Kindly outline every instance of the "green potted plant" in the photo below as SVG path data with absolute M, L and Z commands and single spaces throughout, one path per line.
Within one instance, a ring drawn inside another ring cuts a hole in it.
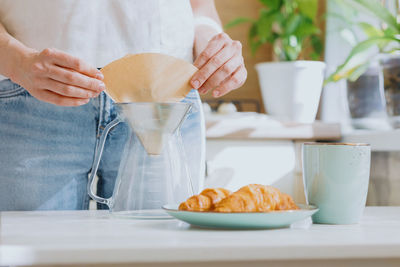
M 250 23 L 249 41 L 253 54 L 261 45 L 268 44 L 273 46 L 274 57 L 278 62 L 264 62 L 256 65 L 264 104 L 268 113 L 282 119 L 305 123 L 313 122 L 316 116 L 324 75 L 325 63 L 320 61 L 300 60 L 301 59 L 311 59 L 316 60 L 320 58 L 323 50 L 320 30 L 317 25 L 319 18 L 317 14 L 319 0 L 259 0 L 263 5 L 257 19 L 239 17 L 225 26 L 229 28 L 242 23 Z
M 335 82 L 343 79 L 347 79 L 347 92 L 349 108 L 353 123 L 358 128 L 383 128 L 385 125 L 381 113 L 386 109 L 390 121 L 395 128 L 400 127 L 400 58 L 399 54 L 400 46 L 400 25 L 397 21 L 396 15 L 394 15 L 378 1 L 374 0 L 345 0 L 346 8 L 354 8 L 364 12 L 377 21 L 381 25 L 377 27 L 370 23 L 363 21 L 353 24 L 357 27 L 366 35 L 365 39 L 357 43 L 352 49 L 344 62 L 329 76 L 325 82 Z M 398 11 L 397 1 L 391 0 L 396 12 Z

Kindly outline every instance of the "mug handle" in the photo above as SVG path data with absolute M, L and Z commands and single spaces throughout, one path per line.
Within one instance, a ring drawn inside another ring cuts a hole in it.
M 105 204 L 110 208 L 112 201 L 112 197 L 106 199 L 98 196 L 94 193 L 93 187 L 94 181 L 94 177 L 97 173 L 97 172 L 100 162 L 104 148 L 105 142 L 108 134 L 112 128 L 113 128 L 121 122 L 121 121 L 118 117 L 112 121 L 106 126 L 101 135 L 100 138 L 98 146 L 96 148 L 95 156 L 89 177 L 89 179 L 87 189 L 89 196 L 98 203 Z

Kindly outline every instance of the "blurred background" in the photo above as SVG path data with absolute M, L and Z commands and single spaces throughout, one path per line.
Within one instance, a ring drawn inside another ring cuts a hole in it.
M 289 193 L 294 194 L 298 201 L 304 200 L 302 195 L 301 144 L 305 141 L 365 142 L 371 144 L 373 150 L 368 205 L 400 205 L 400 65 L 399 46 L 400 42 L 399 1 L 395 0 L 235 0 L 214 0 L 226 31 L 232 38 L 242 42 L 245 61 L 249 76 L 243 87 L 219 99 L 215 99 L 210 95 L 204 95 L 207 130 L 207 184 L 214 186 L 223 186 L 234 189 L 250 182 L 270 183 Z
M 249 24 L 243 24 L 236 27 L 226 29 L 225 31 L 230 35 L 232 39 L 241 40 L 243 47 L 243 53 L 248 72 L 248 79 L 241 89 L 233 92 L 221 98 L 224 101 L 230 101 L 235 100 L 239 101 L 244 100 L 250 100 L 249 103 L 243 104 L 243 111 L 255 111 L 255 102 L 260 108 L 261 112 L 266 112 L 262 102 L 261 92 L 255 68 L 255 64 L 262 62 L 274 60 L 273 50 L 272 45 L 266 44 L 258 49 L 260 50 L 256 54 L 252 55 L 251 49 L 248 40 Z M 223 24 L 226 25 L 238 17 L 242 17 L 257 18 L 261 10 L 264 6 L 260 0 L 236 0 L 232 1 L 228 0 L 215 0 L 216 6 Z M 326 0 L 321 0 L 318 4 L 318 16 L 320 18 L 318 25 L 323 35 L 325 31 L 325 20 L 322 18 L 326 9 Z M 202 97 L 204 101 L 211 101 L 214 99 L 210 93 Z M 321 55 L 321 60 L 323 60 L 323 55 Z

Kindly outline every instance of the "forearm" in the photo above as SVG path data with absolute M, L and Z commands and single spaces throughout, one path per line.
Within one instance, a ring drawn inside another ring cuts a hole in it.
M 17 69 L 21 62 L 23 56 L 32 53 L 36 51 L 27 47 L 19 41 L 17 40 L 8 33 L 3 25 L 0 22 L 0 74 L 5 76 L 9 78 L 15 82 L 15 76 L 17 72 Z
M 220 28 L 221 23 L 213 0 L 191 0 L 193 12 L 196 20 L 196 16 L 206 17 L 206 19 L 195 24 L 194 56 L 195 60 L 193 64 L 200 70 L 191 78 L 191 85 L 201 93 L 204 94 L 212 90 L 213 97 L 219 97 L 228 93 L 228 92 L 238 88 L 245 82 L 247 75 L 242 54 L 242 46 L 240 42 L 232 40 L 227 34 L 222 32 L 222 27 Z
M 196 58 L 204 49 L 208 43 L 215 35 L 220 32 L 214 27 L 208 25 L 202 24 L 197 24 L 195 30 L 194 57 Z M 191 3 L 194 17 L 207 17 L 211 19 L 217 23 L 222 29 L 221 22 L 219 16 L 215 7 L 214 0 L 191 0 Z

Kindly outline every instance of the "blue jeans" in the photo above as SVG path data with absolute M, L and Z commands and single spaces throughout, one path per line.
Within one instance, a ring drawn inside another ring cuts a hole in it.
M 0 211 L 13 210 L 38 210 L 87 209 L 89 205 L 89 198 L 87 192 L 88 175 L 92 164 L 99 136 L 107 124 L 117 117 L 117 112 L 113 105 L 112 100 L 104 93 L 87 104 L 79 107 L 62 107 L 42 102 L 34 98 L 23 88 L 9 80 L 1 80 L 0 85 Z M 201 188 L 204 176 L 204 147 L 205 141 L 204 124 L 200 101 L 197 91 L 192 91 L 184 101 L 193 103 L 193 109 L 182 126 L 182 135 L 194 184 L 195 192 Z M 119 125 L 109 134 L 97 174 L 99 178 L 97 190 L 98 194 L 103 197 L 111 197 L 119 166 L 120 156 L 122 152 L 129 132 L 126 125 Z

